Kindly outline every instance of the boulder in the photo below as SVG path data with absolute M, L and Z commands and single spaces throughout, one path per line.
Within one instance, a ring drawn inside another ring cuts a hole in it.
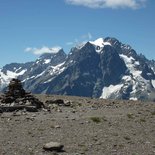
M 54 151 L 61 152 L 64 146 L 64 145 L 61 144 L 57 142 L 48 142 L 50 143 L 46 143 L 43 147 L 44 150 L 50 151 Z

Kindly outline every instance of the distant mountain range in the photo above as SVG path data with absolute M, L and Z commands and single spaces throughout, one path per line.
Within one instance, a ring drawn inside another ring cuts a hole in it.
M 130 46 L 122 43 L 118 40 L 114 38 L 107 37 L 106 39 L 100 38 L 94 41 L 90 41 L 77 47 L 73 47 L 68 55 L 62 49 L 58 49 L 57 52 L 52 53 L 48 53 L 41 55 L 36 61 L 20 64 L 22 63 L 13 63 L 5 65 L 0 71 L 0 91 L 4 90 L 7 85 L 12 78 L 19 78 L 22 82 L 25 89 L 34 93 L 58 94 L 91 97 L 109 99 L 117 99 L 142 100 L 149 99 L 154 100 L 155 84 L 155 60 L 148 60 L 145 56 L 141 54 L 137 54 L 135 50 Z

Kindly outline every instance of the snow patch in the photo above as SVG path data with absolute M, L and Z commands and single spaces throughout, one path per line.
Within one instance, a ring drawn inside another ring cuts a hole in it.
M 19 75 L 23 75 L 27 70 L 28 69 L 23 70 L 22 71 L 18 73 L 14 72 L 8 70 L 5 75 L 4 73 L 0 71 L 0 74 L 1 78 L 5 80 L 6 81 L 9 79 L 13 78 L 17 78 Z
M 8 70 L 6 73 L 6 74 L 2 72 L 1 71 L 0 69 L 0 90 L 2 90 L 7 84 L 8 86 L 8 84 L 12 78 L 17 78 L 19 76 L 24 74 L 27 70 L 27 69 L 23 70 L 22 71 L 18 73 L 14 72 Z
M 61 67 L 63 66 L 65 62 L 62 63 L 56 66 L 51 66 L 50 74 L 52 75 L 56 74 L 59 74 L 65 70 L 65 67 Z
M 96 52 L 99 52 L 97 53 L 101 52 L 101 51 L 104 47 L 105 46 L 109 45 L 110 46 L 112 45 L 108 42 L 104 42 L 104 39 L 102 38 L 100 38 L 94 41 L 88 41 L 96 47 Z
M 134 97 L 131 97 L 130 100 L 137 101 L 138 99 Z
M 131 90 L 130 95 L 130 100 L 138 100 L 139 94 L 142 92 L 147 92 L 150 88 L 150 81 L 143 78 L 141 74 L 142 72 L 143 71 L 139 70 L 139 65 L 140 65 L 139 61 L 137 61 L 131 56 L 129 57 L 123 54 L 120 54 L 120 56 L 125 63 L 128 69 L 128 75 L 124 75 L 121 80 L 121 82 L 117 85 L 111 85 L 108 87 L 104 87 L 102 93 L 101 98 L 105 98 L 106 99 L 111 97 L 112 95 L 117 98 L 117 95 L 124 93 L 128 90 L 128 87 Z M 152 80 L 152 84 L 155 89 L 155 80 Z M 121 93 L 120 91 L 121 89 Z
M 35 75 L 35 79 L 41 76 L 46 72 L 44 70 L 43 72 L 39 74 L 36 76 Z
M 52 78 L 44 82 L 45 84 L 50 82 L 54 79 Z
M 66 68 L 67 67 L 62 66 L 66 63 L 64 62 L 60 64 L 55 66 L 50 66 L 49 74 L 52 75 L 50 76 L 52 77 L 43 83 L 48 83 L 52 81 L 55 76 L 56 75 L 57 75 L 63 72 Z
M 46 64 L 50 63 L 51 59 L 45 59 L 44 62 Z
M 151 81 L 154 88 L 155 88 L 155 80 L 153 80 Z
M 102 38 L 100 38 L 94 41 L 89 41 L 90 43 L 96 46 L 103 47 L 106 45 L 110 45 L 110 46 L 112 45 L 108 42 L 104 42 L 104 39 Z
M 136 69 L 137 65 L 139 65 L 139 62 L 134 59 L 133 57 L 129 57 L 123 54 L 120 54 L 120 56 L 124 61 L 131 74 L 135 77 L 141 76 L 142 71 L 140 71 Z
M 102 91 L 102 94 L 100 98 L 106 99 L 110 97 L 111 94 L 117 94 L 123 86 L 123 84 L 119 84 L 117 85 L 111 85 L 108 87 L 104 87 Z
M 41 61 L 37 60 L 36 63 L 37 64 Z
M 144 92 L 148 90 L 149 90 L 150 86 L 150 81 L 145 79 L 146 78 L 143 78 L 141 74 L 143 72 L 137 69 L 139 68 L 136 68 L 140 65 L 139 61 L 137 61 L 132 57 L 131 56 L 129 57 L 125 55 L 121 54 L 120 55 L 120 56 L 124 61 L 129 71 L 129 75 L 123 76 L 122 78 L 124 85 L 132 86 L 132 91 L 130 93 L 130 100 L 138 100 L 137 96 L 135 95 L 140 94 L 137 92 L 141 92 L 145 91 Z M 155 88 L 155 81 L 152 80 L 152 84 Z
M 122 77 L 122 80 L 128 82 L 130 82 L 132 80 L 131 76 L 126 75 Z
M 127 50 L 131 50 L 132 49 L 130 45 L 127 45 L 123 44 L 122 43 L 121 48 L 123 48 Z

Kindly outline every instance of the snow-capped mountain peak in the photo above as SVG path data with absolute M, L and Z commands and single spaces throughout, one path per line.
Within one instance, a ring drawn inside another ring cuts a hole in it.
M 90 41 L 88 42 L 95 46 L 97 52 L 100 52 L 104 47 L 104 46 L 108 45 L 111 46 L 111 43 L 106 41 L 105 42 L 103 38 L 99 38 L 94 41 Z
M 54 54 L 60 52 L 58 51 L 62 50 L 62 47 L 61 47 L 57 46 L 59 47 L 54 47 L 50 48 L 52 54 L 53 52 Z
M 48 53 L 44 52 L 36 61 L 30 63 L 24 64 L 19 64 L 15 63 L 4 66 L 0 71 L 0 89 L 2 90 L 8 83 L 11 78 L 17 77 L 22 81 L 25 89 L 34 93 L 61 94 L 70 95 L 102 98 L 109 99 L 128 99 L 133 100 L 146 99 L 150 99 L 151 96 L 155 96 L 155 60 L 149 60 L 145 57 L 143 55 L 137 54 L 135 50 L 129 45 L 121 43 L 120 41 L 114 38 L 107 37 L 106 39 L 100 38 L 93 41 L 89 41 L 80 45 L 72 48 L 68 55 L 64 52 L 62 48 L 58 47 L 49 49 L 52 50 Z
M 99 38 L 93 41 L 83 42 L 76 45 L 75 48 L 79 50 L 83 48 L 83 47 L 89 43 L 95 47 L 96 51 L 96 52 L 100 52 L 104 47 L 105 46 L 107 45 L 111 46 L 111 43 L 108 41 L 104 41 L 104 38 Z
M 103 47 L 104 45 L 104 39 L 102 38 L 100 38 L 94 41 L 89 41 L 90 43 L 96 46 L 98 46 Z
M 94 41 L 88 41 L 92 44 L 93 44 L 97 46 L 104 47 L 104 45 L 110 45 L 111 47 L 111 43 L 106 41 L 105 42 L 103 38 L 99 38 Z
M 1 90 L 6 87 L 12 78 L 16 78 L 23 75 L 23 74 L 27 72 L 27 70 L 28 66 L 32 64 L 32 63 L 19 64 L 15 63 L 10 63 L 12 64 L 6 65 L 1 69 L 0 70 L 0 90 Z

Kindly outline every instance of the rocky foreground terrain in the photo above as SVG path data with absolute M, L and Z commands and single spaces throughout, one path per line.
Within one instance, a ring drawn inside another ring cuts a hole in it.
M 6 112 L 0 113 L 0 155 L 58 155 L 56 154 L 65 155 L 155 155 L 155 103 L 148 102 L 115 100 L 109 100 L 97 99 L 63 96 L 41 95 L 36 95 L 34 96 L 44 103 L 48 108 L 39 110 L 38 112 L 29 112 L 22 110 L 11 112 Z M 48 142 L 58 142 L 65 146 L 61 152 L 53 152 L 44 150 L 43 147 Z M 52 104 L 50 101 L 57 99 L 62 99 L 67 102 L 67 105 Z

